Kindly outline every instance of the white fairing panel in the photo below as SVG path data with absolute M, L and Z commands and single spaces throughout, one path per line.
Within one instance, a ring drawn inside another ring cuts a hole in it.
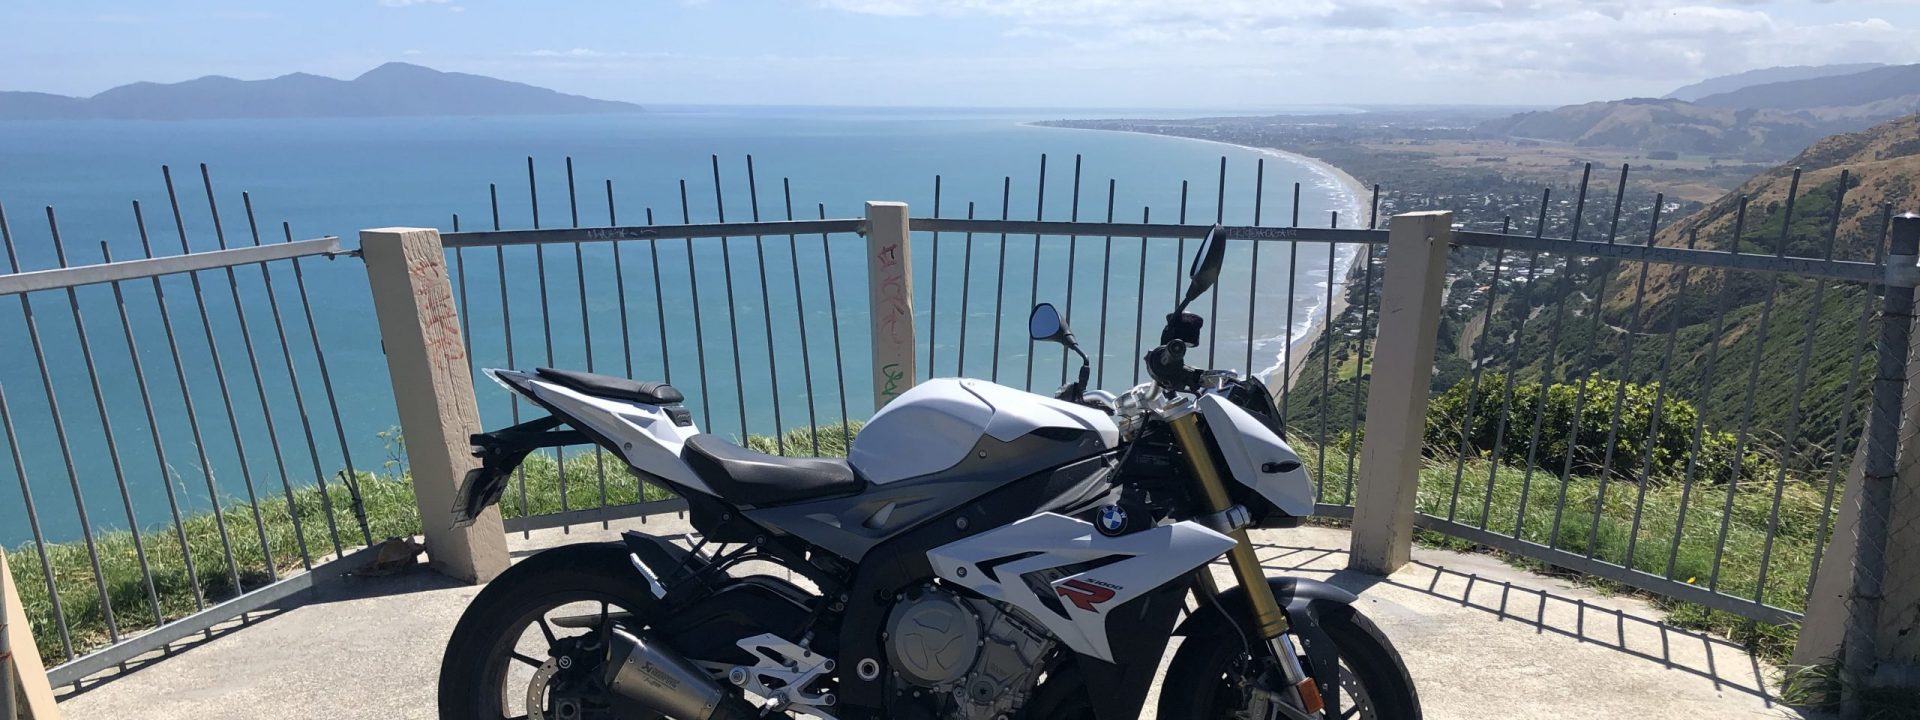
M 1126 627 L 1108 628 L 1106 612 L 1191 572 L 1228 551 L 1236 541 L 1196 523 L 1185 521 L 1115 537 L 1102 536 L 1091 523 L 1052 513 L 1042 513 L 1001 528 L 938 547 L 927 554 L 937 576 L 970 589 L 987 598 L 1017 607 L 1042 623 L 1061 642 L 1076 652 L 1112 662 L 1110 632 L 1126 632 Z M 1090 563 L 1097 565 L 1076 573 L 1074 567 Z M 990 572 L 979 568 L 982 562 L 989 563 Z
M 873 484 L 884 484 L 944 471 L 961 462 L 985 435 L 1007 443 L 1043 427 L 1092 430 L 1098 433 L 1105 448 L 1118 443 L 1118 430 L 1111 418 L 1097 410 L 980 380 L 941 378 L 918 385 L 886 405 L 860 430 L 849 452 L 849 463 Z
M 1315 507 L 1314 490 L 1310 476 L 1296 453 L 1256 417 L 1215 394 L 1204 394 L 1197 401 L 1212 435 L 1227 462 L 1235 480 L 1253 489 L 1281 510 L 1296 517 L 1311 516 Z
M 596 432 L 618 443 L 623 456 L 633 467 L 709 495 L 715 494 L 680 458 L 684 441 L 700 432 L 696 425 L 677 426 L 661 406 L 586 395 L 530 374 L 518 374 L 517 379 L 531 388 L 536 398 L 560 411 L 570 420 L 589 426 Z M 510 371 L 486 370 L 489 375 Z

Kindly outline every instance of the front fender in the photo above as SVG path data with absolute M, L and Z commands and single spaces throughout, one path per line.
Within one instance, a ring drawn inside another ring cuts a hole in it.
M 1327 717 L 1338 717 L 1338 688 L 1339 672 L 1337 648 L 1322 627 L 1320 619 L 1329 610 L 1350 606 L 1359 598 L 1346 590 L 1318 580 L 1293 577 L 1272 577 L 1267 580 L 1276 600 L 1287 617 L 1292 632 L 1299 640 L 1308 657 L 1309 667 L 1328 710 Z M 1192 639 L 1235 633 L 1237 623 L 1249 623 L 1253 617 L 1245 588 L 1234 587 L 1221 591 L 1217 602 L 1202 601 L 1197 609 L 1175 629 L 1174 634 Z M 1223 617 L 1222 610 L 1232 615 Z

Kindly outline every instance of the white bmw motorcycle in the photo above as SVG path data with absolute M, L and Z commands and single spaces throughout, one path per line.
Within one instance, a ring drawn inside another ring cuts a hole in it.
M 533 372 L 488 370 L 492 378 L 552 413 L 550 417 L 473 437 L 482 465 L 464 480 L 459 511 L 467 519 L 498 500 L 511 473 L 534 448 L 593 442 L 686 499 L 695 530 L 690 547 L 640 532 L 625 532 L 623 542 L 572 545 L 537 553 L 494 579 L 469 605 L 448 643 L 438 683 L 442 720 L 652 718 L 715 720 L 799 716 L 833 719 L 998 720 L 1014 719 L 1129 720 L 1139 717 L 1172 637 L 1183 637 L 1160 685 L 1158 718 L 1420 718 L 1416 691 L 1395 649 L 1343 590 L 1311 579 L 1266 576 L 1246 529 L 1294 526 L 1314 510 L 1314 488 L 1298 457 L 1281 438 L 1272 398 L 1259 379 L 1185 367 L 1184 352 L 1198 341 L 1203 319 L 1182 310 L 1215 283 L 1225 239 L 1217 226 L 1203 244 L 1186 293 L 1145 362 L 1153 381 L 1119 396 L 1087 390 L 1088 368 L 1051 398 L 972 379 L 934 379 L 894 399 L 860 431 L 846 460 L 785 458 L 753 452 L 696 429 L 679 392 L 667 385 L 543 368 Z M 1029 319 L 1032 338 L 1079 349 L 1052 306 L 1042 304 Z M 1209 567 L 1224 555 L 1237 583 L 1222 590 Z

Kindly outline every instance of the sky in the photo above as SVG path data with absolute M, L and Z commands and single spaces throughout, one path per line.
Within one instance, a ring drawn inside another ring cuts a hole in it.
M 1920 0 L 567 0 L 206 0 L 6 0 L 0 3 L 0 88 L 85 96 L 133 81 L 173 82 L 214 74 L 254 80 L 299 71 L 349 79 L 388 60 L 488 75 L 591 96 L 655 104 L 1180 108 L 1264 108 L 1367 104 L 1552 105 L 1660 94 L 1702 78 L 1767 66 L 1848 62 L 1920 63 Z

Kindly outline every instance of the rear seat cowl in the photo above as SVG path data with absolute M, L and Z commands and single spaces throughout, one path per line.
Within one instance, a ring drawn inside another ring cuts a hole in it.
M 595 396 L 626 400 L 656 405 L 666 405 L 684 402 L 684 395 L 672 386 L 660 382 L 642 381 L 584 372 L 542 367 L 536 369 L 536 374 L 542 378 L 579 392 Z

